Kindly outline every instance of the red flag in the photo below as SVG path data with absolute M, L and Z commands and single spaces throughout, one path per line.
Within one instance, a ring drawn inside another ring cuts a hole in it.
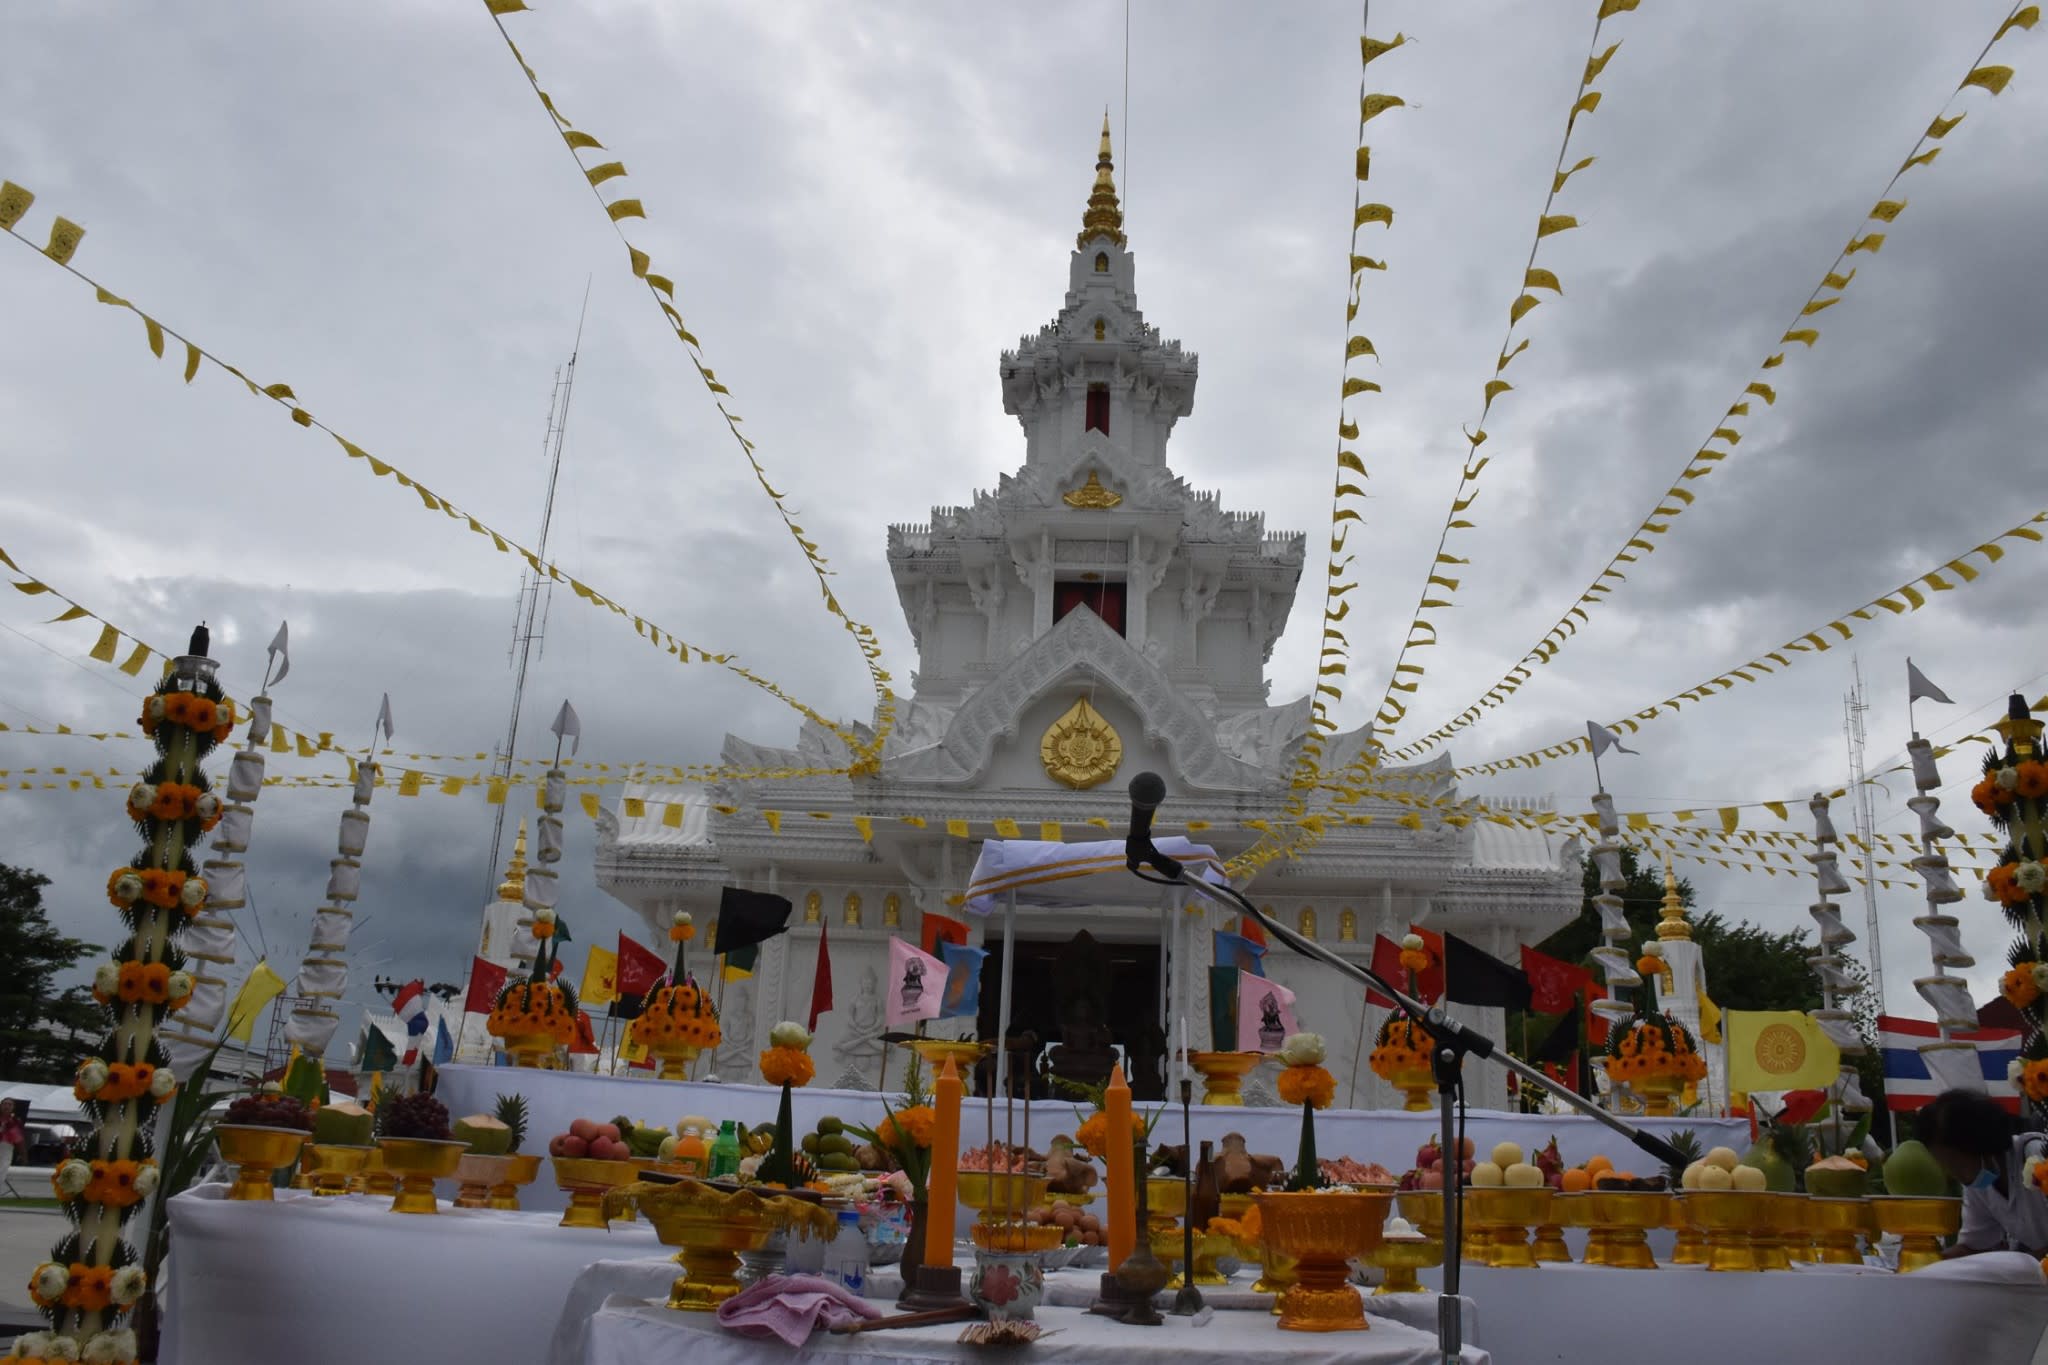
M 1579 991 L 1591 983 L 1592 977 L 1588 971 L 1524 945 L 1520 949 L 1522 965 L 1531 989 L 1531 1012 L 1546 1014 L 1568 1013 L 1575 1008 Z
M 1827 1102 L 1827 1091 L 1818 1089 L 1786 1091 L 1783 1106 L 1774 1121 L 1784 1124 L 1803 1124 L 1812 1119 Z
M 1545 1075 L 1574 1093 L 1578 1093 L 1579 1058 L 1575 1050 L 1565 1063 L 1543 1063 L 1541 1068 Z
M 1587 1023 L 1589 1043 L 1596 1047 L 1604 1047 L 1608 1040 L 1610 1024 L 1605 1016 L 1590 1009 L 1591 1002 L 1608 998 L 1608 990 L 1603 986 L 1589 982 L 1584 989 L 1587 1008 Z
M 587 1012 L 578 1010 L 576 1022 L 576 1037 L 567 1050 L 572 1054 L 581 1055 L 597 1055 L 600 1050 L 596 1043 L 591 1018 Z
M 1405 988 L 1407 984 L 1407 973 L 1399 963 L 1400 945 L 1383 935 L 1375 935 L 1371 966 L 1374 972 L 1395 986 Z M 1394 1002 L 1377 990 L 1368 988 L 1366 997 L 1369 1004 L 1384 1008 L 1393 1008 Z
M 506 984 L 508 972 L 506 967 L 474 957 L 464 1007 L 465 1014 L 490 1014 Z
M 831 968 L 828 948 L 827 927 L 821 924 L 821 928 L 807 1028 L 815 1033 L 819 1016 L 833 1008 L 833 994 Z
M 969 930 L 966 923 L 927 911 L 921 917 L 921 929 L 920 946 L 922 951 L 931 956 L 939 956 L 938 943 L 942 941 L 964 946 L 968 943 Z
M 551 960 L 549 971 L 549 980 L 552 982 L 559 978 L 564 969 L 564 965 L 557 957 Z
M 1238 933 L 1243 937 L 1260 946 L 1269 946 L 1263 927 L 1256 919 L 1248 915 L 1241 915 Z
M 617 991 L 620 995 L 640 997 L 649 994 L 668 971 L 669 965 L 662 957 L 620 933 L 618 939 Z
M 1425 1003 L 1434 1004 L 1443 996 L 1445 988 L 1444 955 L 1445 947 L 1442 935 L 1411 925 L 1409 932 L 1421 937 L 1431 960 L 1430 968 L 1419 974 L 1417 994 Z

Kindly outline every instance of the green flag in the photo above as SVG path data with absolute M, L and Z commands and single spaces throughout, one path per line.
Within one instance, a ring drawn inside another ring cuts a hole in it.
M 359 1072 L 386 1072 L 395 1070 L 398 1063 L 398 1056 L 394 1046 L 382 1030 L 366 1024 L 360 1048 L 357 1068 Z

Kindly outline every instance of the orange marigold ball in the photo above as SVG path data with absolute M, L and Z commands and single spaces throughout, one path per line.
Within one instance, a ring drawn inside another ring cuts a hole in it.
M 1291 1066 L 1281 1069 L 1277 1084 L 1279 1097 L 1285 1104 L 1298 1105 L 1305 1101 L 1318 1110 L 1326 1108 L 1333 1102 L 1335 1089 L 1334 1078 L 1328 1070 L 1319 1065 Z

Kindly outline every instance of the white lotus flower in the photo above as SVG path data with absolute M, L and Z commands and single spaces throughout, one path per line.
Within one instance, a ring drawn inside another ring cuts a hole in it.
M 75 1197 L 81 1194 L 90 1183 L 92 1175 L 89 1163 L 73 1158 L 64 1161 L 55 1169 L 54 1180 L 57 1188 L 68 1196 Z
M 139 1357 L 139 1346 L 135 1331 L 124 1328 L 110 1334 L 115 1338 L 118 1353 L 116 1359 L 120 1361 L 133 1361 Z
M 23 1359 L 46 1358 L 53 1334 L 46 1332 L 35 1332 L 22 1335 L 15 1340 L 12 1350 L 13 1357 Z
M 180 896 L 181 903 L 185 908 L 195 910 L 204 906 L 210 889 L 203 878 L 188 877 L 183 885 Z
M 131 1305 L 139 1301 L 147 1287 L 147 1275 L 140 1265 L 129 1265 L 115 1271 L 110 1280 L 110 1294 L 113 1302 L 123 1306 Z
M 114 890 L 115 896 L 124 903 L 131 904 L 141 896 L 144 888 L 139 876 L 131 872 L 123 875 L 116 880 Z
M 161 695 L 152 695 L 146 699 L 144 706 L 144 714 L 153 720 L 161 721 L 165 714 L 165 698 Z
M 212 792 L 206 792 L 199 797 L 195 805 L 196 814 L 203 820 L 210 821 L 218 817 L 222 807 L 220 797 Z
M 1413 951 L 1419 951 L 1426 947 L 1421 935 L 1410 932 L 1401 941 L 1401 946 L 1404 950 Z
M 89 1365 L 116 1365 L 122 1358 L 115 1354 L 117 1347 L 113 1332 L 100 1332 L 88 1339 L 81 1353 L 81 1360 Z
M 672 916 L 672 925 L 676 927 L 687 927 L 693 924 L 693 916 L 686 910 L 676 910 Z
M 800 1049 L 807 1049 L 812 1041 L 812 1035 L 804 1026 L 793 1021 L 785 1020 L 775 1025 L 770 1032 L 770 1041 L 773 1046 Z
M 1662 958 L 1666 952 L 1663 943 L 1658 940 L 1649 940 L 1643 946 L 1643 953 L 1649 957 Z
M 178 1001 L 190 996 L 197 984 L 191 973 L 182 970 L 170 973 L 166 983 L 167 997 L 170 1001 Z
M 159 1169 L 154 1161 L 141 1163 L 134 1181 L 134 1188 L 137 1194 L 145 1198 L 152 1194 L 158 1186 L 160 1179 Z
M 70 1362 L 79 1360 L 79 1348 L 76 1340 L 63 1336 L 53 1336 L 44 1351 L 44 1360 Z
M 1298 1032 L 1285 1038 L 1279 1053 L 1282 1061 L 1291 1067 L 1321 1064 L 1326 1055 L 1325 1041 L 1320 1035 L 1309 1032 Z
M 2018 774 L 2016 766 L 2007 766 L 1997 769 L 1994 775 L 1998 786 L 2007 791 L 2015 791 L 2018 784 Z
M 45 1262 L 37 1267 L 32 1277 L 31 1286 L 36 1296 L 47 1302 L 55 1302 L 64 1292 L 70 1280 L 67 1266 L 51 1262 Z
M 2048 888 L 2048 869 L 2039 861 L 2028 860 L 2018 863 L 2015 873 L 2016 884 L 2031 895 L 2041 893 L 2044 888 Z
M 539 924 L 554 925 L 557 920 L 557 912 L 551 908 L 543 908 L 535 911 L 534 916 L 534 923 Z
M 119 966 L 111 961 L 99 965 L 94 971 L 94 994 L 111 999 L 117 995 L 119 982 Z
M 138 782 L 128 789 L 128 809 L 148 813 L 150 807 L 156 804 L 156 788 L 151 786 L 146 782 Z
M 150 1080 L 149 1091 L 151 1098 L 160 1102 L 166 1100 L 176 1091 L 178 1084 L 176 1076 L 168 1067 L 159 1067 L 153 1073 Z
M 96 1094 L 106 1083 L 108 1076 L 107 1064 L 94 1057 L 81 1064 L 76 1073 L 76 1087 L 87 1095 Z

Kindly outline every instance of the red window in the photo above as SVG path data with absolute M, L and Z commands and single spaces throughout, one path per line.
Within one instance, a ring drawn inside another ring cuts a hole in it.
M 1119 582 L 1075 582 L 1055 583 L 1055 621 L 1062 619 L 1078 606 L 1085 605 L 1121 636 L 1125 631 L 1126 584 Z
M 1110 428 L 1110 397 L 1107 385 L 1091 384 L 1087 391 L 1084 429 L 1108 433 Z

